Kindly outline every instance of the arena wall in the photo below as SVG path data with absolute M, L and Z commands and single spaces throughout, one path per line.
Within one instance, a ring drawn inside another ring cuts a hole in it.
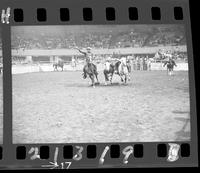
M 12 74 L 21 74 L 25 73 L 42 72 L 49 72 L 54 71 L 52 64 L 48 64 L 34 65 L 35 64 L 31 65 L 26 64 L 28 65 L 13 65 L 12 68 Z M 82 71 L 83 67 L 83 65 L 77 65 L 76 68 L 74 68 L 70 65 L 65 65 L 64 67 L 64 71 Z M 177 63 L 177 67 L 174 68 L 175 71 L 188 71 L 188 63 Z M 151 70 L 166 70 L 166 67 L 163 67 L 163 63 L 152 63 L 151 66 Z M 104 67 L 104 65 L 102 64 L 98 64 L 97 67 L 98 71 L 103 71 Z M 61 71 L 61 69 L 58 70 Z

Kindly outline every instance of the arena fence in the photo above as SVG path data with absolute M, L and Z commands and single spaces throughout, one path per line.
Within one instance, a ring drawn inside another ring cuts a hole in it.
M 41 64 L 22 64 L 12 65 L 12 74 L 32 73 L 35 72 L 49 72 L 54 71 L 53 64 L 51 63 L 43 63 Z M 65 64 L 64 67 L 64 71 L 82 71 L 84 65 L 83 64 L 79 64 L 75 67 L 72 67 L 71 64 Z M 177 67 L 174 68 L 175 71 L 188 71 L 188 63 L 177 63 Z M 164 67 L 163 68 L 163 63 L 151 63 L 151 70 L 166 70 L 166 66 Z M 103 71 L 104 67 L 104 64 L 97 64 L 97 67 L 98 71 Z M 60 67 L 58 70 L 61 71 Z

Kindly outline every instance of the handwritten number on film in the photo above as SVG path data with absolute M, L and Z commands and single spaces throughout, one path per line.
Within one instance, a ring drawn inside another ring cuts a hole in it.
M 123 163 L 126 164 L 128 163 L 128 159 L 131 154 L 133 154 L 133 147 L 132 146 L 128 146 L 124 148 L 122 152 L 125 156 L 124 155 Z M 104 149 L 104 150 L 100 158 L 99 163 L 102 164 L 103 164 L 105 159 L 104 159 L 106 155 L 106 154 L 110 148 L 108 147 L 110 146 L 106 146 Z
M 76 146 L 77 150 L 78 148 L 77 154 L 72 158 L 77 161 L 78 161 L 82 159 L 82 152 L 84 148 L 81 146 Z
M 125 156 L 123 160 L 123 163 L 126 164 L 128 163 L 128 159 L 131 153 L 132 155 L 133 153 L 133 147 L 132 146 L 128 146 L 124 148 L 122 152 Z
M 42 165 L 42 167 L 47 168 L 53 169 L 61 167 L 61 169 L 68 169 L 70 166 L 72 162 L 63 162 L 59 164 L 57 161 L 58 156 L 59 152 L 59 148 L 57 147 L 56 146 L 54 154 L 54 158 L 52 162 L 49 162 L 49 165 Z M 133 154 L 133 146 L 128 146 L 124 148 L 122 152 L 124 156 L 123 161 L 124 164 L 126 164 L 128 163 L 128 159 L 131 154 Z M 82 153 L 84 149 L 83 146 L 75 146 L 75 147 L 77 150 L 76 154 L 73 156 L 73 160 L 78 161 L 80 161 L 83 157 Z M 33 154 L 30 158 L 31 160 L 40 159 L 40 155 L 38 154 L 39 152 L 38 147 L 32 147 L 29 151 L 28 153 L 30 154 L 34 153 Z M 99 164 L 103 164 L 105 159 L 106 155 L 110 148 L 109 146 L 106 146 L 103 151 L 99 160 Z
M 59 149 L 60 148 L 56 147 L 54 155 L 54 159 L 53 162 L 49 162 L 49 165 L 42 165 L 42 167 L 53 169 L 58 168 L 60 165 L 61 167 L 61 169 L 65 169 L 65 165 L 66 165 L 66 169 L 68 169 L 70 166 L 72 162 L 63 162 L 59 165 L 57 161 L 59 150 Z M 76 146 L 76 147 L 78 150 L 76 154 L 74 155 L 73 159 L 77 161 L 81 160 L 83 156 L 82 157 L 82 153 L 84 149 L 82 146 Z
M 109 149 L 109 146 L 106 146 L 100 158 L 99 163 L 102 164 L 104 163 L 104 158 L 106 154 Z

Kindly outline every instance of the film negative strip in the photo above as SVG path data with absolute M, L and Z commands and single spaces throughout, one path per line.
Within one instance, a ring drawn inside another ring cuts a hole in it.
M 0 169 L 70 169 L 93 168 L 113 168 L 198 166 L 197 141 L 197 122 L 195 92 L 194 63 L 191 34 L 189 4 L 188 0 L 126 0 L 120 1 L 108 0 L 59 0 L 55 1 L 39 0 L 30 1 L 24 0 L 8 1 L 0 1 L 1 17 L 0 38 Z

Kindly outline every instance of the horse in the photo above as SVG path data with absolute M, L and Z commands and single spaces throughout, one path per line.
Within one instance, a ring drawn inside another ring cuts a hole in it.
M 120 61 L 116 63 L 116 66 L 118 66 L 117 70 L 118 68 L 118 73 L 121 79 L 121 83 L 122 82 L 126 83 L 128 78 L 129 82 L 130 80 L 130 72 L 131 68 L 130 67 L 127 63 L 127 61 Z M 123 78 L 124 76 L 124 80 Z
M 59 61 L 55 63 L 53 63 L 54 72 L 55 70 L 58 71 L 58 67 L 60 67 L 62 70 L 63 72 L 64 62 L 63 61 Z
M 83 78 L 86 79 L 88 75 L 90 79 L 91 79 L 93 88 L 95 88 L 95 77 L 97 81 L 97 84 L 99 84 L 98 77 L 97 66 L 95 64 L 91 63 L 88 63 L 84 66 L 83 71 Z
M 103 72 L 104 73 L 105 81 L 105 85 L 107 85 L 107 83 L 109 80 L 112 85 L 112 78 L 114 74 L 117 69 L 116 70 L 116 65 L 113 64 L 109 62 L 106 62 L 105 64 L 105 68 Z M 109 78 L 110 76 L 110 80 Z
M 166 61 L 163 66 L 164 68 L 166 64 L 167 66 L 167 74 L 171 76 L 172 74 L 173 76 L 173 72 L 174 66 L 177 66 L 174 60 L 170 59 L 171 60 Z
M 109 80 L 112 85 L 112 79 L 114 74 L 116 74 L 120 76 L 121 80 L 121 82 L 125 82 L 126 83 L 128 78 L 129 82 L 130 80 L 131 65 L 129 63 L 125 64 L 124 64 L 120 61 L 118 61 L 114 64 L 107 62 L 105 63 L 106 67 L 103 72 L 105 77 L 105 85 L 107 85 L 107 83 Z M 109 78 L 110 76 L 110 80 Z M 123 78 L 124 76 L 124 80 Z

